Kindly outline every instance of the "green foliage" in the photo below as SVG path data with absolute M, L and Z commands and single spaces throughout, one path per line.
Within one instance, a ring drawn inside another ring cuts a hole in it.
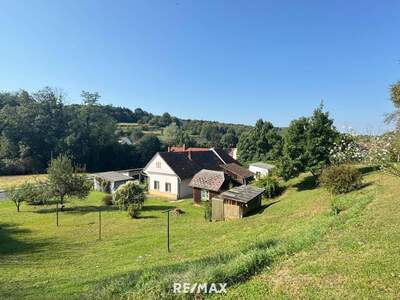
M 15 205 L 18 213 L 20 211 L 20 207 L 21 203 L 25 201 L 26 197 L 25 192 L 24 194 L 24 189 L 21 189 L 16 187 L 12 187 L 8 189 L 6 191 L 8 199 L 10 199 Z
M 107 180 L 100 177 L 95 177 L 95 179 L 98 183 L 102 192 L 109 193 L 111 192 L 111 182 Z
M 204 219 L 207 221 L 211 221 L 212 219 L 212 202 L 210 201 L 206 201 L 204 204 Z
M 130 139 L 133 143 L 137 143 L 144 135 L 143 131 L 142 130 L 138 128 L 134 128 L 134 130 L 133 128 L 130 134 Z
M 333 124 L 333 120 L 329 118 L 329 112 L 323 112 L 323 105 L 314 110 L 313 115 L 309 118 L 302 118 L 292 121 L 284 136 L 284 141 L 283 154 L 278 163 L 279 174 L 286 180 L 298 176 L 301 172 L 308 171 L 312 173 L 314 177 L 318 177 L 322 168 L 330 164 L 330 154 L 339 135 Z
M 238 155 L 241 160 L 247 162 L 251 161 L 264 160 L 275 160 L 281 155 L 282 147 L 282 138 L 278 133 L 278 129 L 273 127 L 272 123 L 268 122 L 269 121 L 258 120 L 254 128 L 247 132 L 243 133 L 240 137 L 238 145 Z
M 279 180 L 276 176 L 272 175 L 268 176 L 265 176 L 257 179 L 254 184 L 258 187 L 266 189 L 265 190 L 264 196 L 267 198 L 273 198 L 279 195 L 283 192 L 283 188 L 280 184 Z
M 328 167 L 323 170 L 319 179 L 320 184 L 333 194 L 340 194 L 349 192 L 358 189 L 362 184 L 362 175 L 355 167 L 348 165 L 333 165 Z
M 151 135 L 147 135 L 142 137 L 139 141 L 137 145 L 137 149 L 140 154 L 140 160 L 142 165 L 145 165 L 154 155 L 156 153 L 161 150 L 161 145 L 160 140 L 155 136 Z
M 127 209 L 128 213 L 128 215 L 132 218 L 139 218 L 140 214 L 140 210 L 142 209 L 142 205 L 138 203 L 133 203 L 129 204 Z
M 44 172 L 50 159 L 65 152 L 72 157 L 77 164 L 83 165 L 89 170 L 94 171 L 108 169 L 116 169 L 142 166 L 138 151 L 132 146 L 120 145 L 115 134 L 116 128 L 115 116 L 120 114 L 123 119 L 127 112 L 123 109 L 100 105 L 96 102 L 100 96 L 96 93 L 83 92 L 83 104 L 66 105 L 64 95 L 56 90 L 47 88 L 32 94 L 24 91 L 16 93 L 0 93 L 0 174 L 11 175 L 17 174 L 38 173 Z
M 103 196 L 101 202 L 102 200 L 102 204 L 106 206 L 110 206 L 113 205 L 113 198 L 111 194 L 107 194 Z
M 52 195 L 60 200 L 60 203 L 63 207 L 65 196 L 73 196 L 77 197 L 81 199 L 86 197 L 90 191 L 91 187 L 91 183 L 87 180 L 86 175 L 81 173 L 83 171 L 74 167 L 72 161 L 69 157 L 64 155 L 60 155 L 55 159 L 51 160 L 50 164 L 47 170 L 48 176 L 48 187 Z
M 130 204 L 135 204 L 135 209 L 141 209 L 143 205 L 145 198 L 144 190 L 140 186 L 136 184 L 132 181 L 130 181 L 118 187 L 118 189 L 114 192 L 113 197 L 113 202 L 120 207 L 121 210 L 126 210 Z

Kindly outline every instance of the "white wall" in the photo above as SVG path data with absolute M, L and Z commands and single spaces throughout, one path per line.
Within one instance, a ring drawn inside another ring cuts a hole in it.
M 179 178 L 174 172 L 166 163 L 159 154 L 156 154 L 146 167 L 145 166 L 144 172 L 148 177 L 149 188 L 149 192 L 154 191 L 162 192 L 166 192 L 165 189 L 165 183 L 171 183 L 171 191 L 170 193 L 178 197 L 179 193 Z M 160 185 L 158 190 L 154 190 L 154 181 L 159 181 Z
M 249 168 L 250 171 L 256 174 L 257 174 L 258 171 L 260 173 L 260 177 L 267 176 L 269 173 L 270 172 L 266 169 L 255 166 L 250 165 Z
M 148 189 L 149 187 L 149 192 L 153 191 L 166 192 L 165 187 L 165 183 L 170 183 L 171 185 L 171 192 L 167 192 L 178 196 L 179 186 L 178 181 L 178 177 L 175 175 L 169 175 L 155 174 L 149 173 L 149 184 Z M 154 190 L 154 181 L 159 181 L 159 190 Z

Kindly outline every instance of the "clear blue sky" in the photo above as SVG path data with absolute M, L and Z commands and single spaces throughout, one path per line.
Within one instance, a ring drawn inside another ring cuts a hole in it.
M 67 93 L 71 102 L 78 102 L 81 90 L 98 91 L 102 96 L 102 102 L 132 108 L 140 107 L 157 115 L 166 111 L 179 117 L 252 124 L 259 118 L 270 120 L 277 126 L 287 126 L 291 119 L 310 114 L 322 99 L 334 118 L 337 126 L 350 125 L 358 129 L 384 130 L 383 115 L 392 110 L 388 92 L 389 85 L 400 78 L 400 1 L 238 1 L 199 0 L 121 1 L 0 0 L 0 90 L 17 90 L 21 88 L 34 91 L 46 86 L 59 87 Z

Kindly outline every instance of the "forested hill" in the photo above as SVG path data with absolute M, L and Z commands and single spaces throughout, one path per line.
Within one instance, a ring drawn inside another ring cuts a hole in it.
M 180 119 L 167 113 L 160 116 L 151 114 L 139 108 L 134 110 L 108 105 L 100 105 L 99 100 L 100 96 L 96 93 L 82 92 L 82 104 L 67 104 L 64 95 L 51 88 L 45 88 L 35 93 L 29 93 L 23 90 L 16 92 L 0 92 L 0 174 L 21 174 L 45 172 L 50 159 L 62 153 L 67 154 L 73 158 L 76 163 L 90 171 L 120 169 L 143 166 L 156 152 L 165 149 L 169 145 L 185 143 L 189 146 L 218 147 L 231 147 L 236 145 L 241 134 L 250 130 L 252 126 L 205 121 L 189 120 Z M 117 141 L 122 135 L 132 139 L 134 145 L 122 145 Z M 133 127 L 121 129 L 120 123 L 133 125 Z

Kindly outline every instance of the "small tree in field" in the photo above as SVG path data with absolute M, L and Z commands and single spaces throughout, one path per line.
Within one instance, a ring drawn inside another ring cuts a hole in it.
M 12 201 L 13 201 L 17 209 L 17 212 L 21 211 L 20 210 L 20 206 L 23 201 L 25 201 L 25 198 L 23 193 L 22 192 L 22 191 L 15 187 L 12 187 L 7 190 L 7 197 Z
M 63 210 L 65 197 L 70 196 L 75 196 L 79 198 L 83 198 L 87 196 L 91 188 L 90 184 L 87 180 L 85 174 L 80 173 L 81 170 L 77 169 L 73 164 L 71 160 L 67 155 L 61 155 L 52 160 L 47 170 L 48 174 L 48 182 L 50 191 L 52 195 L 60 200 L 61 210 Z
M 113 202 L 119 206 L 121 210 L 127 210 L 129 206 L 137 212 L 134 213 L 130 211 L 130 215 L 137 217 L 139 212 L 142 208 L 145 198 L 144 190 L 138 185 L 131 181 L 120 186 L 115 192 L 113 196 Z

